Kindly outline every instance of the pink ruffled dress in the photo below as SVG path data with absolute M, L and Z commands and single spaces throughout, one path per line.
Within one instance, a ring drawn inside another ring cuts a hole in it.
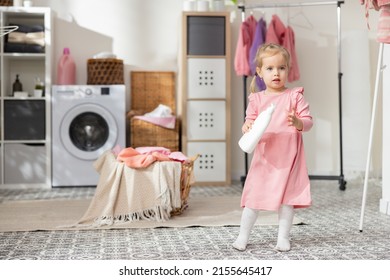
M 302 132 L 310 130 L 313 124 L 312 116 L 310 115 L 309 104 L 305 100 L 303 94 L 304 88 L 294 88 L 288 89 L 283 94 L 265 94 L 265 91 L 254 93 L 249 96 L 249 103 L 246 112 L 246 119 L 254 120 L 260 113 L 273 103 L 276 105 L 272 118 L 260 141 L 255 149 L 250 168 L 247 175 L 241 199 L 241 206 L 261 210 L 277 211 L 281 204 L 291 205 L 295 208 L 309 207 L 312 203 L 310 191 L 310 185 L 305 158 L 303 142 L 302 136 Z M 295 108 L 297 116 L 303 121 L 303 130 L 299 131 L 294 127 L 288 125 L 287 118 L 287 113 Z

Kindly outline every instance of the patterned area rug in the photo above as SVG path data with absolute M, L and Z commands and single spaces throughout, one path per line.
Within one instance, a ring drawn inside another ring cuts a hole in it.
M 251 235 L 247 250 L 243 252 L 233 249 L 231 245 L 238 235 L 239 227 L 235 226 L 207 227 L 147 228 L 112 229 L 108 230 L 38 231 L 20 232 L 0 232 L 0 260 L 173 260 L 390 260 L 390 216 L 379 212 L 379 201 L 382 196 L 382 190 L 380 183 L 370 182 L 368 190 L 363 232 L 359 232 L 359 222 L 362 198 L 363 181 L 348 182 L 346 191 L 339 191 L 338 181 L 312 181 L 313 206 L 306 209 L 298 210 L 296 215 L 307 224 L 292 226 L 291 239 L 292 250 L 284 253 L 275 250 L 278 229 L 276 225 L 261 225 L 255 226 Z M 11 201 L 49 199 L 73 200 L 91 198 L 94 193 L 94 188 L 77 188 L 37 190 L 31 189 L 18 190 L 11 189 L 0 189 L 0 204 Z M 201 198 L 240 195 L 242 188 L 239 182 L 225 187 L 205 186 L 192 188 L 190 198 Z
M 92 229 L 137 228 L 178 227 L 207 226 L 239 226 L 241 217 L 240 196 L 221 196 L 217 197 L 195 197 L 189 200 L 189 207 L 180 215 L 171 217 L 168 221 L 160 222 L 153 220 L 144 220 L 129 222 L 124 222 L 108 226 L 97 227 L 90 227 L 74 226 L 78 221 L 87 209 L 90 202 L 90 199 L 67 200 L 49 199 L 45 200 L 13 201 L 0 204 L 0 232 L 25 231 L 50 230 L 67 230 Z M 260 212 L 256 225 L 276 225 L 278 222 L 276 212 Z M 302 223 L 299 218 L 295 218 L 294 223 Z

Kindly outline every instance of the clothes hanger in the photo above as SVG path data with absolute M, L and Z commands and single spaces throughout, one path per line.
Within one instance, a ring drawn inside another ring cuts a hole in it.
M 263 18 L 264 20 L 265 16 L 265 12 L 264 10 L 255 8 L 254 11 L 255 9 L 255 11 L 260 13 L 260 18 Z M 250 11 L 250 16 L 254 16 L 254 13 L 252 9 Z M 257 13 L 256 14 L 257 16 Z
M 308 29 L 312 30 L 313 28 L 313 26 L 309 19 L 307 17 L 305 13 L 303 11 L 301 6 L 299 12 L 294 15 L 288 17 L 288 23 L 296 27 L 299 27 Z

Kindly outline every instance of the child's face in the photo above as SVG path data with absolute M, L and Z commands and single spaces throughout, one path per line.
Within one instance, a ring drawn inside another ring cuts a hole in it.
M 257 68 L 258 73 L 263 79 L 268 91 L 279 91 L 284 90 L 285 86 L 288 76 L 288 69 L 287 64 L 283 55 L 279 53 L 273 56 L 263 58 L 263 64 L 261 68 Z

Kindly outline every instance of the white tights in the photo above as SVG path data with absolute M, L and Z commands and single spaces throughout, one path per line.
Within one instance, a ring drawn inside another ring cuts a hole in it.
M 279 221 L 278 240 L 275 249 L 279 251 L 289 251 L 291 247 L 290 246 L 289 236 L 291 228 L 294 215 L 294 210 L 293 206 L 289 205 L 281 205 L 279 209 L 278 216 Z M 245 251 L 249 238 L 249 236 L 258 216 L 258 210 L 245 207 L 242 213 L 239 235 L 235 241 L 232 246 L 236 249 L 241 251 Z
M 289 205 L 281 205 L 279 209 L 279 222 L 278 239 L 277 244 L 275 248 L 279 251 L 289 251 L 291 247 L 290 244 L 289 237 L 294 215 L 294 210 L 293 206 Z
M 239 235 L 233 245 L 234 248 L 243 252 L 246 248 L 250 233 L 256 220 L 258 216 L 258 210 L 253 209 L 246 207 L 243 210 L 241 219 L 240 230 Z

